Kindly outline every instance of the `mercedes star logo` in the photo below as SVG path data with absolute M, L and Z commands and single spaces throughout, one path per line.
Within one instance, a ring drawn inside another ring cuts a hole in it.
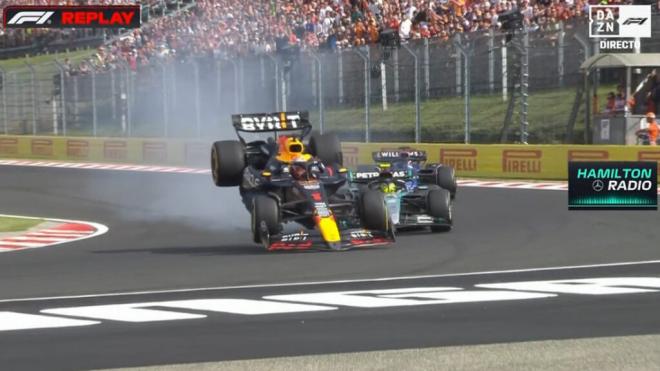
M 597 192 L 599 192 L 603 190 L 604 188 L 604 183 L 602 180 L 598 179 L 597 179 L 593 181 L 592 185 L 592 189 Z

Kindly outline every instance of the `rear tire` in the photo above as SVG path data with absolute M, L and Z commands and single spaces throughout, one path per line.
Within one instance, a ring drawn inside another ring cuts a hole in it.
M 255 243 L 262 243 L 261 238 L 262 228 L 266 228 L 268 235 L 278 234 L 281 228 L 280 221 L 280 212 L 278 202 L 271 197 L 263 195 L 259 195 L 253 198 L 252 213 L 252 228 L 253 238 Z
M 368 190 L 361 194 L 360 203 L 360 213 L 363 226 L 367 229 L 387 232 L 390 228 L 390 220 L 388 211 L 384 199 L 383 195 L 380 191 L 372 190 Z
M 436 168 L 436 174 L 435 179 L 437 185 L 449 191 L 452 199 L 454 199 L 456 194 L 457 188 L 457 184 L 455 175 L 455 171 L 452 167 L 446 166 L 440 166 Z
M 309 153 L 319 158 L 325 165 L 332 166 L 343 166 L 343 155 L 340 141 L 337 135 L 333 133 L 323 134 L 313 133 L 309 142 Z
M 427 195 L 427 210 L 430 216 L 437 218 L 441 218 L 448 221 L 450 225 L 448 226 L 432 226 L 431 229 L 434 232 L 445 232 L 450 230 L 452 221 L 451 198 L 450 192 L 445 189 L 430 190 Z
M 211 154 L 211 167 L 213 179 L 216 186 L 223 187 L 230 187 L 240 185 L 242 178 L 243 171 L 246 166 L 246 161 L 245 150 L 242 144 L 238 141 L 218 141 L 213 144 Z

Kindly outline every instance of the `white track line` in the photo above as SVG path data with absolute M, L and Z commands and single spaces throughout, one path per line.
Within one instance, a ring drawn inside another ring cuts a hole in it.
M 561 270 L 571 270 L 597 268 L 641 265 L 654 264 L 660 264 L 660 260 L 649 260 L 645 261 L 639 261 L 583 265 L 516 269 L 493 271 L 483 271 L 462 273 L 427 275 L 375 278 L 365 279 L 357 279 L 326 281 L 318 281 L 286 283 L 243 285 L 180 289 L 124 292 L 60 296 L 5 299 L 0 300 L 0 303 L 43 301 L 110 297 L 129 296 L 197 292 L 242 289 L 306 286 L 314 286 L 319 285 L 394 281 L 405 280 L 457 277 L 504 274 L 548 271 Z

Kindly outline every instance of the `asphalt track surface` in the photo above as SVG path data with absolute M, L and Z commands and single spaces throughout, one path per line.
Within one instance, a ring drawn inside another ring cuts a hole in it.
M 394 246 L 341 252 L 266 253 L 249 242 L 249 219 L 235 190 L 214 188 L 209 176 L 0 166 L 0 209 L 1 213 L 93 221 L 108 225 L 109 232 L 97 238 L 53 247 L 0 255 L 0 310 L 30 314 L 59 308 L 223 298 L 261 300 L 266 296 L 343 291 L 449 287 L 475 291 L 475 285 L 536 280 L 583 279 L 598 277 L 660 277 L 660 263 L 538 270 L 542 268 L 660 260 L 660 215 L 654 211 L 567 211 L 567 192 L 555 191 L 461 188 L 454 208 L 455 228 L 447 234 L 405 233 Z M 256 315 L 244 315 L 184 309 L 170 311 L 197 314 L 197 318 L 170 321 L 130 322 L 103 319 L 89 326 L 0 332 L 0 364 L 13 369 L 89 369 L 409 348 L 651 334 L 660 334 L 660 292 L 650 291 L 621 295 L 594 295 L 554 294 L 531 299 L 369 308 L 335 305 L 332 310 Z M 380 277 L 432 276 L 406 279 L 373 280 Z M 82 320 L 90 317 L 69 314 L 67 318 Z

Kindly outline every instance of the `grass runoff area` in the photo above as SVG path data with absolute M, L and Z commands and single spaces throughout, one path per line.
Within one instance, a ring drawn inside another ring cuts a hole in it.
M 40 70 L 47 69 L 53 73 L 57 73 L 57 69 L 54 64 L 54 60 L 56 59 L 62 63 L 65 58 L 69 58 L 72 63 L 75 64 L 90 56 L 95 53 L 95 49 L 88 49 L 84 50 L 79 50 L 68 52 L 48 54 L 42 54 L 34 56 L 27 56 L 24 58 L 15 58 L 0 60 L 0 66 L 9 72 L 19 69 L 26 69 L 26 62 L 32 65 Z
M 570 114 L 574 103 L 576 91 L 575 87 L 530 92 L 528 103 L 528 142 L 532 144 L 557 144 L 564 143 Z M 463 143 L 465 126 L 464 111 L 464 98 L 458 96 L 422 100 L 420 111 L 422 132 L 421 136 L 422 142 L 448 142 Z M 415 115 L 415 102 L 390 103 L 386 111 L 382 109 L 382 104 L 373 102 L 370 109 L 371 139 L 376 142 L 401 141 L 414 141 Z M 470 134 L 472 143 L 500 143 L 502 129 L 509 101 L 503 101 L 501 94 L 476 94 L 471 96 L 471 127 Z M 361 141 L 364 137 L 365 110 L 361 107 L 346 109 L 330 109 L 325 111 L 325 130 L 338 132 L 347 140 Z M 574 128 L 574 142 L 581 143 L 584 139 L 584 101 L 578 113 Z M 514 114 L 509 130 L 509 142 L 518 141 L 520 130 L 519 121 Z M 598 91 L 600 111 L 604 107 L 606 94 L 616 89 L 614 85 L 600 85 Z M 318 124 L 318 112 L 311 112 L 311 118 L 314 124 Z M 516 103 L 516 111 L 520 105 L 519 99 Z
M 22 231 L 27 230 L 44 222 L 44 220 L 40 219 L 31 219 L 16 217 L 8 217 L 0 216 L 0 232 L 18 232 Z

